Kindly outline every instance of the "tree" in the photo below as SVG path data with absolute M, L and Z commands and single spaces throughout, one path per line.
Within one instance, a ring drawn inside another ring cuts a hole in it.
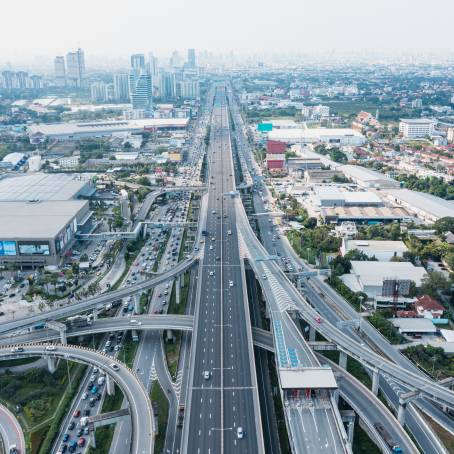
M 311 229 L 315 228 L 317 225 L 317 219 L 314 217 L 309 217 L 305 223 L 305 227 Z
M 449 281 L 446 278 L 441 272 L 429 272 L 426 277 L 422 280 L 421 291 L 424 294 L 426 294 L 435 298 L 438 298 L 440 293 L 445 293 L 450 287 Z
M 433 225 L 434 228 L 440 236 L 442 233 L 453 232 L 454 234 L 454 217 L 445 217 L 436 221 Z
M 452 251 L 450 252 L 448 252 L 443 258 L 447 265 L 451 271 L 454 271 L 454 252 Z

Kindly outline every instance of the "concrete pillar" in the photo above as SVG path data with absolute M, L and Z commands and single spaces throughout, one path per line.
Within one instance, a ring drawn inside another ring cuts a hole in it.
M 134 297 L 134 311 L 136 314 L 140 314 L 141 313 L 140 304 L 140 294 L 135 294 Z
M 339 366 L 344 369 L 348 368 L 347 367 L 347 355 L 345 352 L 341 351 L 339 353 Z
M 354 421 L 349 421 L 347 424 L 347 429 L 348 441 L 352 447 L 354 435 L 354 425 L 355 425 Z
M 316 331 L 314 327 L 312 326 L 310 326 L 309 333 L 309 341 L 314 342 L 316 339 Z
M 183 288 L 185 284 L 185 274 L 184 272 L 179 276 L 180 280 L 180 287 Z
M 378 394 L 379 382 L 379 377 L 380 377 L 378 369 L 373 369 L 372 384 L 372 392 L 376 395 Z
M 402 401 L 404 400 L 399 399 L 398 416 L 398 421 L 403 427 L 405 423 L 405 418 L 406 402 Z
M 339 403 L 339 390 L 336 388 L 333 392 L 333 398 L 337 406 Z M 337 380 L 337 377 L 336 378 Z
M 48 365 L 48 369 L 51 374 L 52 374 L 55 372 L 56 368 L 56 358 L 53 356 L 48 356 L 47 361 Z
M 97 320 L 98 316 L 97 308 L 95 307 L 93 310 L 93 320 Z
M 90 435 L 90 446 L 95 449 L 96 449 L 96 443 L 95 434 L 95 430 L 93 430 Z
M 107 394 L 111 396 L 115 394 L 115 383 L 113 379 L 107 374 L 106 377 L 106 384 Z
M 60 329 L 59 333 L 60 335 L 60 342 L 62 345 L 66 345 L 67 343 L 66 328 L 64 329 Z
M 181 283 L 180 285 L 181 280 L 180 276 L 178 276 L 175 283 L 176 300 L 176 304 L 179 305 L 181 301 L 180 288 L 181 290 Z
M 143 239 L 145 239 L 147 234 L 147 224 L 143 223 L 145 224 L 142 224 L 143 228 L 142 232 L 143 234 Z

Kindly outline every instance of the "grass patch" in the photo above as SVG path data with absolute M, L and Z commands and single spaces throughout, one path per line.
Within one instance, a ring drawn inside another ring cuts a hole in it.
M 36 430 L 29 433 L 29 439 L 27 449 L 33 454 L 37 454 L 39 451 L 39 449 L 46 437 L 46 435 L 49 431 L 50 429 L 50 425 L 44 425 L 44 426 Z
M 380 454 L 380 449 L 376 445 L 370 438 L 366 432 L 361 428 L 359 423 L 355 423 L 354 434 L 352 450 L 354 454 Z
M 166 430 L 169 410 L 169 403 L 164 392 L 161 387 L 156 380 L 153 384 L 150 396 L 154 408 L 157 412 L 158 432 L 155 439 L 155 453 L 159 454 L 163 452 L 165 441 Z
M 133 369 L 133 365 L 139 342 L 134 342 L 132 339 L 132 333 L 129 329 L 125 336 L 124 340 L 124 344 L 120 353 L 118 357 L 129 367 Z

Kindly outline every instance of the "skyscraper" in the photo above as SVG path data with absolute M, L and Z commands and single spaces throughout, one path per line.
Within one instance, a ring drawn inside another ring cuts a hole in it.
M 188 49 L 187 52 L 187 67 L 190 68 L 195 68 L 196 66 L 196 60 L 195 49 Z
M 132 69 L 129 78 L 129 89 L 131 102 L 133 110 L 143 110 L 150 114 L 152 111 L 152 83 L 151 76 L 146 69 L 139 69 L 141 70 Z
M 160 95 L 162 99 L 170 99 L 176 97 L 176 78 L 174 72 L 163 71 L 160 76 Z
M 141 69 L 145 67 L 145 58 L 144 54 L 134 54 L 130 56 L 131 64 L 131 68 L 134 69 Z
M 128 74 L 114 74 L 113 77 L 114 93 L 114 97 L 115 101 L 120 102 L 129 102 L 130 98 L 129 91 L 129 78 Z
M 17 88 L 22 90 L 27 88 L 27 85 L 28 73 L 24 71 L 19 71 L 17 72 L 16 73 L 16 88 Z
M 94 102 L 104 102 L 108 100 L 107 90 L 107 86 L 104 82 L 100 81 L 96 82 L 95 82 L 90 85 L 91 99 Z
M 56 56 L 54 60 L 54 67 L 56 84 L 59 86 L 65 86 L 66 84 L 66 72 L 64 56 Z
M 156 77 L 158 73 L 158 60 L 150 51 L 149 56 L 149 61 L 148 65 L 150 74 L 151 74 L 152 78 Z
M 68 83 L 72 86 L 80 87 L 83 85 L 85 73 L 85 63 L 84 54 L 83 50 L 79 48 L 76 52 L 71 52 L 67 53 L 66 61 L 67 63 L 67 79 Z
M 172 55 L 169 62 L 171 67 L 176 68 L 181 66 L 181 59 L 180 55 L 176 49 L 172 54 Z

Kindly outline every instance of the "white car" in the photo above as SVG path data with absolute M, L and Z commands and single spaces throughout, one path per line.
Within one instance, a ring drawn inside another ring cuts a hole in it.
M 237 438 L 241 439 L 244 438 L 244 431 L 242 427 L 241 426 L 237 428 Z
M 213 246 L 211 244 L 209 247 L 209 250 L 213 250 Z
M 263 274 L 262 277 L 262 279 L 266 280 L 267 278 L 266 274 Z
M 82 396 L 82 400 L 86 400 L 88 396 L 88 393 L 86 392 L 84 392 Z
M 213 276 L 214 275 L 214 271 L 210 271 L 209 274 L 209 276 Z
M 233 281 L 229 281 L 229 287 L 233 287 L 234 284 Z
M 53 345 L 48 345 L 47 347 L 46 345 L 46 350 L 49 351 L 56 351 L 57 349 L 58 348 Z
M 209 380 L 211 375 L 210 371 L 204 371 L 203 373 L 203 377 L 205 380 Z

